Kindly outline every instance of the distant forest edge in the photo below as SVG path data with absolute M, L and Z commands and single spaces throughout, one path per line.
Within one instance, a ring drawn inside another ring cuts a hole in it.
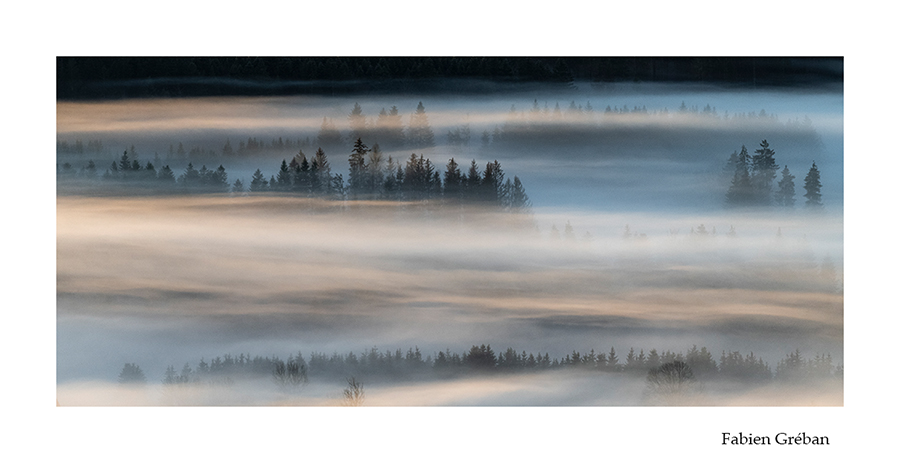
M 691 151 L 717 151 L 722 145 L 703 146 L 704 134 L 710 125 L 727 132 L 727 138 L 739 137 L 743 139 L 762 133 L 771 134 L 798 157 L 820 154 L 822 139 L 808 117 L 784 120 L 766 112 L 722 114 L 708 104 L 702 109 L 682 103 L 678 109 L 649 111 L 646 107 L 610 107 L 596 111 L 589 101 L 578 105 L 573 99 L 564 111 L 558 101 L 553 109 L 534 98 L 530 109 L 519 111 L 513 104 L 502 123 L 474 135 L 468 120 L 451 127 L 439 142 L 421 100 L 405 125 L 398 107 L 382 108 L 376 116 L 367 116 L 357 102 L 347 117 L 347 131 L 340 131 L 333 118 L 323 117 L 318 134 L 262 140 L 252 136 L 234 146 L 228 138 L 220 149 L 170 144 L 165 158 L 155 151 L 152 161 L 140 162 L 135 145 L 99 165 L 92 160 L 112 155 L 102 140 L 57 140 L 57 179 L 62 192 L 98 192 L 127 186 L 131 193 L 202 193 L 291 192 L 328 199 L 475 200 L 521 211 L 531 206 L 520 178 L 506 179 L 497 159 L 485 165 L 483 172 L 473 158 L 468 168 L 455 159 L 475 152 L 488 156 L 509 148 L 526 157 L 531 152 L 546 154 L 547 150 L 576 149 L 574 145 L 609 147 L 622 143 L 619 124 L 640 121 L 642 146 L 654 139 L 679 145 Z M 794 206 L 794 177 L 785 166 L 780 183 L 774 184 L 777 166 L 767 138 L 762 140 L 761 148 L 751 157 L 745 147 L 732 153 L 723 170 L 722 184 L 727 182 L 726 206 Z M 237 179 L 229 183 L 224 165 L 227 161 L 287 155 L 275 174 L 266 175 L 258 168 L 251 179 Z M 342 174 L 332 174 L 325 152 L 345 152 L 352 145 L 347 185 Z M 821 206 L 821 185 L 815 161 L 805 181 L 807 206 Z M 699 119 L 705 128 L 676 138 L 665 126 Z M 422 153 L 442 151 L 450 158 L 442 178 L 437 166 Z M 392 151 L 413 151 L 404 167 L 403 161 L 383 154 L 382 148 Z M 362 140 L 375 140 L 371 148 Z M 173 171 L 186 166 L 180 176 Z
M 474 345 L 461 354 L 448 349 L 425 356 L 418 348 L 383 350 L 373 347 L 357 354 L 311 352 L 308 361 L 301 351 L 286 358 L 251 356 L 244 353 L 200 360 L 193 368 L 188 362 L 179 371 L 172 365 L 168 366 L 160 384 L 166 387 L 212 387 L 233 386 L 237 380 L 268 379 L 283 392 L 300 393 L 303 386 L 312 381 L 331 381 L 349 378 L 361 388 L 363 383 L 381 382 L 442 380 L 477 375 L 524 374 L 539 372 L 575 372 L 645 376 L 646 396 L 652 404 L 655 399 L 662 399 L 659 403 L 679 404 L 670 396 L 703 392 L 705 382 L 720 380 L 734 381 L 747 388 L 770 384 L 803 384 L 807 387 L 814 385 L 842 384 L 844 364 L 835 364 L 830 354 L 819 354 L 809 357 L 796 350 L 788 354 L 773 367 L 753 353 L 742 354 L 738 351 L 722 351 L 717 362 L 707 347 L 692 346 L 686 353 L 631 348 L 624 357 L 613 348 L 606 352 L 573 352 L 562 358 L 552 358 L 546 353 L 530 353 L 510 348 L 496 353 L 489 344 Z M 125 385 L 144 385 L 149 381 L 140 366 L 134 363 L 126 363 L 119 374 L 118 383 Z
M 436 165 L 423 156 L 411 154 L 404 165 L 390 157 L 384 159 L 377 144 L 371 149 L 358 138 L 349 157 L 350 168 L 347 183 L 341 174 L 332 174 L 330 165 L 323 150 L 319 148 L 309 161 L 302 150 L 289 161 L 283 160 L 277 174 L 267 179 L 258 168 L 247 186 L 239 178 L 231 184 L 224 166 L 208 170 L 204 164 L 198 171 L 190 162 L 185 171 L 177 177 L 167 164 L 158 170 L 149 160 L 144 166 L 137 159 L 131 160 L 126 149 L 118 162 L 114 161 L 98 179 L 96 166 L 92 160 L 77 172 L 68 162 L 58 168 L 58 184 L 76 188 L 81 192 L 103 192 L 110 188 L 116 192 L 131 191 L 138 194 L 255 193 L 283 193 L 330 200 L 397 200 L 461 206 L 466 204 L 497 208 L 509 212 L 530 213 L 531 203 L 519 178 L 504 179 L 505 175 L 498 161 L 486 163 L 483 172 L 473 158 L 465 174 L 453 157 L 449 159 L 442 177 Z
M 478 83 L 509 83 L 550 85 L 563 89 L 573 87 L 575 80 L 600 84 L 612 82 L 700 82 L 752 87 L 837 85 L 843 83 L 843 57 L 57 57 L 57 100 L 206 96 L 379 93 L 418 91 L 437 92 L 492 92 L 493 88 Z

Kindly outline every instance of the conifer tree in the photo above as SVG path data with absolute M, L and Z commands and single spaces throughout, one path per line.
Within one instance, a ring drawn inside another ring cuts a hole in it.
M 774 197 L 776 205 L 793 208 L 795 201 L 795 192 L 794 177 L 790 172 L 786 165 L 782 171 L 782 177 L 778 184 L 778 189 Z
M 409 146 L 414 149 L 429 148 L 434 146 L 434 134 L 428 120 L 423 103 L 420 101 L 415 112 L 410 117 L 407 141 Z
M 381 189 L 384 182 L 385 170 L 383 154 L 377 142 L 372 148 L 368 154 L 368 160 L 366 167 L 365 190 L 372 197 L 378 197 L 381 193 Z
M 355 199 L 364 193 L 366 182 L 366 156 L 370 150 L 359 138 L 356 141 L 349 157 L 348 193 L 351 199 Z
M 251 180 L 250 187 L 250 192 L 258 192 L 263 191 L 267 189 L 268 183 L 264 176 L 258 168 L 253 175 Z
M 804 188 L 806 192 L 803 197 L 807 198 L 805 206 L 811 209 L 818 209 L 822 208 L 821 195 L 821 189 L 820 174 L 814 161 L 809 171 L 804 180 Z
M 454 158 L 451 157 L 446 167 L 444 174 L 444 199 L 451 202 L 456 202 L 460 200 L 462 191 L 462 182 L 463 178 L 459 167 Z
M 275 182 L 272 183 L 271 186 L 273 190 L 282 191 L 289 191 L 292 183 L 292 175 L 286 159 L 283 159 L 282 163 L 279 169 L 278 176 Z
M 170 184 L 175 182 L 175 178 L 174 173 L 168 165 L 166 165 L 160 169 L 157 175 L 157 179 L 161 182 Z
M 132 164 L 128 156 L 128 152 L 129 151 L 125 150 L 119 162 L 118 167 L 118 171 L 125 172 L 131 169 Z
M 608 369 L 615 370 L 619 368 L 618 362 L 618 358 L 615 350 L 613 346 L 608 355 L 606 364 Z
M 338 148 L 342 145 L 342 141 L 340 133 L 336 128 L 333 121 L 328 119 L 327 117 L 323 117 L 323 122 L 317 136 L 317 142 L 319 146 L 330 148 Z
M 146 376 L 140 367 L 136 364 L 126 363 L 118 376 L 118 382 L 121 384 L 142 384 L 146 383 Z
M 404 136 L 402 122 L 402 117 L 399 113 L 399 109 L 395 106 L 392 106 L 389 112 L 386 112 L 383 107 L 375 122 L 375 130 L 376 142 L 388 149 L 395 149 L 404 146 Z
M 349 119 L 350 131 L 349 138 L 351 141 L 362 138 L 366 136 L 366 127 L 367 129 L 366 118 L 362 112 L 361 106 L 356 102 L 348 118 Z
M 227 192 L 229 188 L 229 184 L 227 178 L 227 174 L 223 165 L 221 165 L 215 170 L 210 172 L 210 182 L 211 188 L 217 191 Z
M 195 188 L 200 186 L 201 178 L 200 172 L 196 170 L 190 161 L 185 171 L 179 178 L 180 183 L 184 186 L 190 188 Z
M 505 193 L 503 189 L 504 173 L 499 162 L 497 160 L 487 164 L 483 175 L 482 182 L 485 187 L 485 198 L 488 204 L 492 206 L 500 206 L 506 202 Z
M 775 162 L 774 156 L 775 152 L 769 146 L 768 142 L 765 139 L 760 142 L 760 149 L 753 151 L 756 153 L 752 158 L 752 171 L 751 180 L 754 196 L 754 203 L 757 205 L 771 205 L 772 186 L 777 172 L 778 166 Z
M 519 178 L 515 175 L 512 186 L 508 193 L 509 210 L 513 212 L 526 213 L 530 212 L 531 208 L 531 203 Z
M 320 146 L 316 152 L 311 170 L 314 170 L 315 174 L 314 186 L 313 190 L 314 194 L 318 194 L 324 196 L 329 196 L 331 193 L 331 188 L 332 180 L 331 169 L 324 151 Z
M 726 205 L 732 207 L 746 206 L 752 203 L 753 199 L 753 192 L 750 175 L 750 157 L 746 147 L 742 146 L 740 153 L 737 157 L 737 161 L 735 164 L 735 169 L 731 185 L 726 195 Z
M 389 199 L 397 199 L 399 192 L 399 184 L 397 174 L 400 170 L 399 166 L 393 159 L 391 155 L 388 158 L 382 190 L 383 197 Z

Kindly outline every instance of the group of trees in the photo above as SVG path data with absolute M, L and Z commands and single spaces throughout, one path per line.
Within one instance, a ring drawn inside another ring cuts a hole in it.
M 185 192 L 216 192 L 243 191 L 243 187 L 240 180 L 236 181 L 234 185 L 230 184 L 224 166 L 220 165 L 215 169 L 208 169 L 204 164 L 198 171 L 190 161 L 184 172 L 177 176 L 167 164 L 158 169 L 150 160 L 143 165 L 134 155 L 129 156 L 129 150 L 125 150 L 118 161 L 113 161 L 100 177 L 102 181 L 110 185 L 129 186 L 138 189 L 147 189 L 157 191 L 168 191 L 179 185 Z M 96 180 L 98 169 L 93 160 L 89 160 L 87 164 L 77 171 L 67 162 L 58 167 L 58 180 L 63 181 L 75 179 L 91 181 Z
M 734 173 L 726 195 L 726 205 L 730 207 L 753 207 L 776 206 L 794 208 L 796 195 L 794 181 L 795 177 L 785 165 L 782 171 L 780 180 L 776 183 L 777 172 L 779 167 L 775 161 L 775 152 L 764 138 L 752 157 L 748 152 L 746 146 L 742 146 L 740 152 L 733 151 L 725 167 L 725 173 Z M 822 209 L 820 173 L 814 161 L 804 180 L 803 187 L 805 191 L 805 207 L 811 209 Z
M 391 380 L 424 379 L 431 377 L 453 377 L 474 374 L 509 373 L 576 369 L 586 371 L 659 375 L 660 369 L 672 364 L 683 364 L 681 371 L 689 370 L 691 378 L 698 380 L 715 379 L 732 379 L 747 383 L 779 381 L 820 380 L 830 378 L 842 378 L 843 366 L 834 364 L 830 354 L 818 354 L 813 358 L 804 358 L 798 349 L 777 363 L 775 370 L 753 353 L 744 355 L 737 351 L 723 352 L 717 362 L 707 348 L 694 346 L 685 353 L 652 349 L 647 352 L 631 348 L 623 358 L 612 347 L 608 353 L 574 351 L 562 358 L 551 358 L 548 353 L 530 353 L 509 348 L 497 354 L 489 345 L 481 344 L 461 353 L 452 352 L 448 349 L 424 356 L 418 347 L 410 348 L 404 353 L 401 349 L 382 351 L 375 347 L 356 354 L 352 352 L 346 354 L 311 352 L 308 362 L 300 351 L 286 359 L 245 355 L 217 357 L 209 362 L 202 359 L 194 369 L 187 362 L 178 373 L 172 365 L 167 368 L 162 383 L 166 385 L 191 384 L 228 384 L 236 379 L 270 377 L 279 387 L 292 388 L 302 386 L 312 378 L 379 378 Z M 146 377 L 137 364 L 126 363 L 118 377 L 122 384 L 146 383 Z
M 332 119 L 324 117 L 321 127 L 316 138 L 318 145 L 329 149 L 340 149 L 349 145 L 353 145 L 356 140 L 365 139 L 387 150 L 409 149 L 414 150 L 430 149 L 436 145 L 435 135 L 430 123 L 423 103 L 419 101 L 416 109 L 409 117 L 409 124 L 404 126 L 401 115 L 397 106 L 393 106 L 387 111 L 383 106 L 376 117 L 367 117 L 359 104 L 355 103 L 348 117 L 348 131 L 346 137 L 343 136 Z
M 105 154 L 105 148 L 100 140 L 89 140 L 86 145 L 81 139 L 76 139 L 72 144 L 64 140 L 57 140 L 57 153 L 62 154 L 80 155 L 87 154 Z
M 268 178 L 257 168 L 248 186 L 238 179 L 231 185 L 224 165 L 209 170 L 204 164 L 198 171 L 190 162 L 185 171 L 178 176 L 166 165 L 158 170 L 151 161 L 143 165 L 126 150 L 118 162 L 114 161 L 100 177 L 106 182 L 120 186 L 130 186 L 160 192 L 221 193 L 258 193 L 269 192 L 298 194 L 303 196 L 340 200 L 378 199 L 412 201 L 438 201 L 449 205 L 476 204 L 513 212 L 528 212 L 531 204 L 521 180 L 516 176 L 512 179 L 506 178 L 498 160 L 488 163 L 482 172 L 474 159 L 464 174 L 455 159 L 450 159 L 443 173 L 424 155 L 411 154 L 405 164 L 395 161 L 391 155 L 385 159 L 378 144 L 370 148 L 358 138 L 349 156 L 349 173 L 346 185 L 341 174 L 332 174 L 328 159 L 323 149 L 319 148 L 309 160 L 302 150 L 289 161 L 283 160 L 277 173 Z M 97 166 L 91 161 L 78 172 L 67 162 L 58 169 L 58 180 L 63 181 L 75 178 L 90 180 L 97 178 Z

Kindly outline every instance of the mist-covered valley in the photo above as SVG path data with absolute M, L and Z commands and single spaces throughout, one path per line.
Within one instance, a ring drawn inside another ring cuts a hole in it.
M 649 372 L 676 361 L 691 365 L 690 392 L 675 405 L 841 405 L 843 357 L 843 104 L 840 92 L 723 90 L 711 87 L 613 84 L 566 90 L 497 92 L 487 97 L 432 95 L 160 99 L 57 103 L 57 393 L 61 405 L 340 405 L 351 376 L 365 384 L 365 405 L 667 405 L 653 396 Z M 763 139 L 773 149 L 779 181 L 787 164 L 796 180 L 791 204 L 735 204 L 733 152 L 759 150 Z M 480 179 L 493 161 L 508 180 L 519 179 L 526 195 L 515 208 L 502 174 L 493 191 L 506 193 L 506 203 L 448 201 L 446 171 L 452 157 L 464 178 L 473 159 Z M 440 179 L 424 200 L 405 187 L 411 153 L 428 160 Z M 314 165 L 319 147 L 327 156 L 330 180 L 340 174 L 340 187 L 319 196 L 303 179 L 302 160 Z M 223 358 L 267 359 L 260 374 L 201 374 L 202 366 Z M 382 166 L 364 190 L 352 184 L 355 140 L 367 144 L 362 166 Z M 762 372 L 755 381 L 726 373 L 731 354 L 761 359 Z M 304 383 L 286 390 L 273 367 L 303 356 Z M 805 207 L 804 180 L 814 163 L 821 175 L 820 207 Z M 190 185 L 189 165 L 228 173 L 219 183 Z M 495 352 L 492 370 L 473 370 L 472 349 L 485 345 Z M 499 368 L 508 349 L 549 359 L 545 369 L 513 354 L 517 369 Z M 123 365 L 139 365 L 146 384 L 120 383 Z M 432 136 L 413 140 L 411 127 L 422 113 Z M 437 360 L 458 355 L 457 369 L 441 375 Z M 316 368 L 316 355 L 341 361 L 340 369 Z M 420 370 L 406 375 L 408 352 L 419 352 Z M 378 362 L 355 366 L 346 359 L 365 357 L 376 350 Z M 690 352 L 697 347 L 709 355 L 706 370 Z M 290 180 L 280 181 L 281 167 L 292 162 Z M 384 183 L 393 175 L 398 187 L 393 197 Z M 667 360 L 648 363 L 651 350 Z M 159 175 L 165 166 L 173 173 L 170 182 Z M 370 150 L 378 143 L 381 157 L 375 162 Z M 267 183 L 252 183 L 258 169 Z

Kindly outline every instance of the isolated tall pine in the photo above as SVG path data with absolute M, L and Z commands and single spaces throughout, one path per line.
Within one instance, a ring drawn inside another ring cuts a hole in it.
M 813 209 L 817 209 L 822 207 L 821 196 L 821 189 L 820 174 L 814 161 L 809 171 L 804 180 L 804 188 L 807 193 L 803 196 L 806 198 L 805 207 Z

